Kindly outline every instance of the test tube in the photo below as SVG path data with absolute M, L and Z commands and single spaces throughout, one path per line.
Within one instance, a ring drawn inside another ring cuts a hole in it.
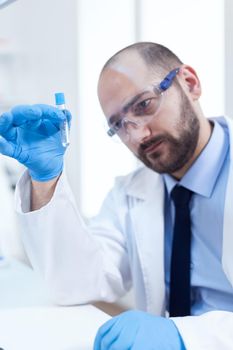
M 66 147 L 70 144 L 69 131 L 69 127 L 67 118 L 66 113 L 65 98 L 64 93 L 55 93 L 55 99 L 56 107 L 63 112 L 66 118 L 61 124 L 60 126 L 61 136 L 62 145 L 65 147 Z

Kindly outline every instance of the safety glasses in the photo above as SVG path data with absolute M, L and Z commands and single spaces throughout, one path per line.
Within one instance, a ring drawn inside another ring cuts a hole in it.
M 164 90 L 165 91 L 171 86 L 174 79 L 179 72 L 179 68 L 176 68 L 168 73 L 164 79 L 160 83 L 152 85 L 148 87 L 138 94 L 129 100 L 125 106 L 121 110 L 121 112 L 114 115 L 109 118 L 108 123 L 109 128 L 107 131 L 108 135 L 113 138 L 117 135 L 122 141 L 127 141 L 132 131 L 141 127 L 147 124 L 158 114 L 161 104 Z

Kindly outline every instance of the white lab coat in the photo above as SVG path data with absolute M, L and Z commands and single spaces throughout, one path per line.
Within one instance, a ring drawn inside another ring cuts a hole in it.
M 64 174 L 61 176 L 52 200 L 45 206 L 39 210 L 32 212 L 28 212 L 30 196 L 30 181 L 27 173 L 22 177 L 17 187 L 16 196 L 17 209 L 23 226 L 23 239 L 25 248 L 33 266 L 41 272 L 52 290 L 57 302 L 64 305 L 84 303 L 96 300 L 114 301 L 123 295 L 133 284 L 137 308 L 159 315 L 164 315 L 165 297 L 164 270 L 164 218 L 163 214 L 164 196 L 164 186 L 161 176 L 144 167 L 127 176 L 117 179 L 114 187 L 107 197 L 99 214 L 87 228 L 79 214 L 73 197 Z M 181 334 L 188 350 L 233 350 L 233 312 L 212 311 L 200 316 L 173 318 Z M 229 280 L 233 285 L 233 213 L 232 209 L 233 193 L 233 147 L 231 147 L 231 162 L 230 173 L 227 187 L 222 262 L 224 271 Z M 229 126 L 231 141 L 233 143 L 233 122 L 227 119 Z M 225 124 L 227 120 L 222 118 L 221 122 Z
M 17 219 L 16 214 L 14 210 L 14 200 L 13 191 L 10 186 L 11 186 L 11 182 L 8 175 L 6 171 L 6 157 L 1 155 L 0 158 L 0 210 L 1 214 L 0 223 L 0 254 L 8 258 L 14 258 L 22 261 L 27 262 L 20 237 L 17 223 Z

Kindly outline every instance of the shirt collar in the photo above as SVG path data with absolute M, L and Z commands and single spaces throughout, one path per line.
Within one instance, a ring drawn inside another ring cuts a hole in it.
M 214 125 L 213 131 L 209 141 L 199 156 L 192 165 L 180 181 L 175 180 L 173 177 L 167 174 L 164 174 L 164 179 L 169 195 L 176 184 L 178 183 L 184 187 L 189 189 L 193 192 L 209 198 L 211 195 L 228 151 L 229 145 L 229 140 L 227 132 L 224 132 L 224 129 L 220 126 L 218 122 L 213 121 Z

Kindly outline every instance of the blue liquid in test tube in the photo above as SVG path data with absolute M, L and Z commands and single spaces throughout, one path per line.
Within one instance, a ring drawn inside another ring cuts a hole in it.
M 70 144 L 69 131 L 69 127 L 67 117 L 66 118 L 61 124 L 60 127 L 62 144 L 65 148 L 66 147 Z M 66 117 L 66 111 L 65 98 L 64 93 L 55 93 L 55 99 L 56 107 L 63 112 Z

